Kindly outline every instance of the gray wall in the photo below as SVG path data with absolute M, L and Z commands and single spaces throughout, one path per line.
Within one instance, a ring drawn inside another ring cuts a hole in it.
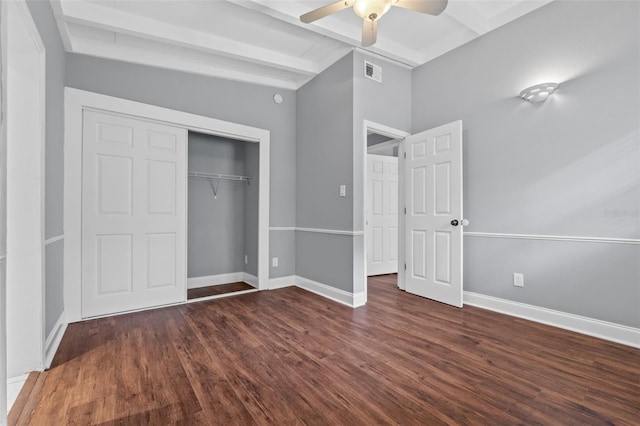
M 297 93 L 297 151 L 296 164 L 297 168 L 296 195 L 297 227 L 349 231 L 353 230 L 353 138 L 353 53 L 344 57 L 299 89 Z M 353 266 L 351 262 L 352 238 L 348 236 L 296 231 L 296 274 L 351 293 Z M 347 197 L 339 197 L 339 187 L 342 183 L 347 186 Z M 341 262 L 336 263 L 336 255 L 340 255 Z
M 45 300 L 46 302 L 44 315 L 45 317 L 45 336 L 47 336 L 53 331 L 53 327 L 56 323 L 60 315 L 64 308 L 63 278 L 64 252 L 64 240 L 59 240 L 45 246 L 45 265 L 46 289 Z
M 228 181 L 217 181 L 217 195 L 215 196 L 208 180 L 188 178 L 188 277 L 196 277 L 239 272 L 244 269 L 245 239 L 244 235 L 245 183 Z M 190 171 L 236 175 L 245 175 L 245 142 L 189 132 L 188 151 L 188 167 Z
M 346 230 L 353 230 L 352 215 L 353 188 L 352 182 L 353 142 L 353 76 L 352 53 L 344 57 L 299 89 L 297 93 L 297 176 L 296 195 L 297 227 Z M 339 197 L 339 187 L 342 183 L 347 185 L 347 197 Z
M 63 93 L 65 77 L 65 54 L 50 4 L 44 1 L 28 0 L 27 3 L 46 49 L 46 95 L 45 190 L 45 239 L 63 235 L 63 180 L 64 164 L 63 160 L 64 122 L 64 97 Z M 45 255 L 45 329 L 47 336 L 64 309 L 63 298 L 63 282 L 62 277 L 64 242 L 57 242 L 46 248 Z
M 449 53 L 413 71 L 413 132 L 425 130 L 460 118 L 464 122 L 464 211 L 471 224 L 465 231 L 498 233 L 639 239 L 640 235 L 640 139 L 640 58 L 639 2 L 574 2 L 556 1 Z M 640 327 L 640 246 L 603 243 L 498 239 L 465 237 L 465 290 L 636 327 Z M 543 104 L 530 104 L 515 97 L 524 87 L 549 80 L 561 83 L 557 92 Z M 512 272 L 525 273 L 525 288 L 512 287 Z
M 67 54 L 66 82 L 67 86 L 197 114 L 270 130 L 271 151 L 270 192 L 270 225 L 280 227 L 294 227 L 296 220 L 295 196 L 296 156 L 296 97 L 293 91 L 214 78 L 74 54 Z M 290 246 L 292 231 L 272 231 L 270 235 L 271 256 L 281 256 L 277 249 L 283 249 L 279 268 L 271 268 L 271 277 L 292 275 L 295 271 L 295 265 L 286 261 L 292 259 L 289 253 L 295 249 Z M 283 104 L 275 104 L 272 97 L 276 93 L 281 93 L 284 98 Z
M 297 129 L 298 140 L 297 155 L 298 176 L 296 190 L 297 227 L 362 232 L 364 228 L 364 184 L 363 180 L 366 134 L 363 130 L 363 121 L 367 120 L 406 131 L 411 128 L 411 71 L 396 64 L 374 58 L 359 51 L 355 51 L 346 56 L 298 90 Z M 356 294 L 364 290 L 364 239 L 362 235 L 349 236 L 298 231 L 296 237 L 296 274 Z M 378 83 L 363 77 L 363 63 L 366 57 L 383 67 L 383 83 Z M 339 187 L 342 183 L 347 186 L 347 197 L 339 197 Z

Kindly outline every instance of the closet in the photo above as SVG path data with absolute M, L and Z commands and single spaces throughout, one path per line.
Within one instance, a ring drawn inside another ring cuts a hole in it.
M 258 210 L 259 148 L 258 144 L 198 133 L 189 131 L 188 135 L 187 272 L 188 299 L 217 296 L 224 294 L 251 291 L 257 288 L 258 262 Z

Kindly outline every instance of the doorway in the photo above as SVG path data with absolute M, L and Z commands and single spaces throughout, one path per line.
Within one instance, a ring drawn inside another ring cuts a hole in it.
M 6 323 L 2 324 L 6 334 L 6 352 L 2 350 L 3 378 L 2 407 L 4 416 L 20 390 L 28 372 L 42 370 L 44 362 L 44 182 L 45 118 L 45 48 L 25 1 L 2 2 L 2 38 L 6 40 L 6 66 L 6 148 L 7 152 L 6 175 L 6 276 L 6 296 L 5 300 Z
M 371 204 L 375 199 L 384 197 L 384 191 L 379 189 L 377 194 L 371 194 L 368 185 L 370 181 L 368 163 L 369 141 L 373 140 L 374 151 L 382 152 L 386 150 L 391 155 L 398 154 L 397 204 L 398 252 L 397 285 L 401 290 L 462 308 L 462 227 L 467 221 L 463 219 L 462 198 L 462 121 L 457 121 L 412 135 L 364 120 L 364 167 L 363 192 L 364 196 L 363 223 L 367 223 L 369 210 L 377 208 Z M 366 302 L 368 276 L 373 275 L 378 271 L 367 272 L 372 255 L 378 250 L 378 258 L 384 258 L 382 250 L 374 247 L 376 240 L 385 241 L 383 227 L 379 226 L 378 236 L 372 231 L 364 233 L 364 290 Z M 387 236 L 387 245 L 394 241 Z M 386 183 L 382 179 L 379 187 Z M 380 161 L 379 171 L 384 162 Z
M 219 136 L 188 132 L 188 167 L 187 300 L 205 300 L 257 291 L 258 276 L 258 226 L 259 148 L 258 144 Z
M 398 141 L 372 132 L 367 137 L 368 154 L 366 166 L 367 170 L 365 219 L 365 231 L 367 242 L 367 277 L 388 274 L 397 274 L 398 270 L 399 202 L 398 203 L 399 186 Z
M 388 274 L 395 274 L 397 285 L 400 289 L 404 289 L 404 269 L 398 265 L 403 265 L 404 251 L 404 235 L 400 230 L 404 229 L 404 216 L 399 214 L 404 203 L 404 182 L 402 157 L 404 148 L 402 142 L 409 133 L 377 123 L 365 120 L 363 125 L 364 145 L 364 157 L 363 161 L 364 177 L 364 206 L 363 211 L 365 228 L 364 237 L 364 289 L 366 301 L 368 282 L 368 277 L 379 273 Z M 373 162 L 379 163 L 375 170 L 384 172 L 385 163 L 389 163 L 386 167 L 393 167 L 393 161 L 397 164 L 395 186 L 391 175 L 385 182 L 384 178 L 378 180 L 375 189 L 370 175 L 375 172 Z M 372 222 L 373 211 L 376 194 L 378 198 L 377 208 L 379 212 L 388 214 L 380 216 L 382 222 L 377 224 Z M 374 155 L 379 161 L 370 161 L 369 155 Z M 373 266 L 378 261 L 382 261 L 379 265 Z M 385 161 L 384 156 L 388 159 L 395 159 Z M 380 264 L 382 269 L 376 269 Z M 395 212 L 395 223 L 393 217 Z

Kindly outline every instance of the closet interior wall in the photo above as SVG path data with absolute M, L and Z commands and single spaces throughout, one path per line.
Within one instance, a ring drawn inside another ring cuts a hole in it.
M 258 179 L 259 153 L 258 144 L 191 132 L 188 134 L 188 172 L 244 176 L 250 177 L 250 182 L 196 178 L 188 177 L 188 233 L 187 274 L 188 278 L 214 277 L 229 274 L 257 276 L 258 234 Z M 192 282 L 188 284 L 189 289 L 198 286 Z

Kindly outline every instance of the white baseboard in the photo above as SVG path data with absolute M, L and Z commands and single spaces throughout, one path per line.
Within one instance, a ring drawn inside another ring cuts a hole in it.
M 365 292 L 361 292 L 353 294 L 353 305 L 351 305 L 355 308 L 366 305 L 367 300 Z
M 470 292 L 464 292 L 464 303 L 470 305 L 533 321 L 565 329 L 634 347 L 640 348 L 640 329 L 617 324 L 549 309 Z
M 18 396 L 24 385 L 29 375 L 25 374 L 20 376 L 15 377 L 7 378 L 7 414 L 9 413 Z
M 254 287 L 254 288 L 258 288 L 258 281 L 259 283 L 258 277 L 257 277 L 245 272 L 242 272 L 242 277 L 241 281 L 242 281 Z
M 295 275 L 290 275 L 292 276 L 287 276 L 283 277 L 273 278 L 269 280 L 269 289 L 272 290 L 296 285 L 296 279 Z
M 231 273 L 215 275 L 187 278 L 187 288 L 190 289 L 206 287 L 211 286 L 231 283 L 244 281 L 244 272 L 235 272 Z
M 51 332 L 47 338 L 45 344 L 45 359 L 44 370 L 48 369 L 51 365 L 51 364 L 61 342 L 63 336 L 68 324 L 66 317 L 65 312 L 63 311 L 56 322 Z
M 332 287 L 300 276 L 296 276 L 296 286 L 319 295 L 329 299 L 353 308 L 361 306 L 354 303 L 354 294 L 349 292 Z M 358 302 L 360 302 L 359 298 Z
M 295 275 L 281 277 L 270 279 L 269 284 L 269 289 L 273 290 L 292 286 L 296 286 L 342 304 L 355 308 L 366 304 L 366 298 L 364 292 L 354 294 L 343 290 L 337 289 L 328 285 Z

